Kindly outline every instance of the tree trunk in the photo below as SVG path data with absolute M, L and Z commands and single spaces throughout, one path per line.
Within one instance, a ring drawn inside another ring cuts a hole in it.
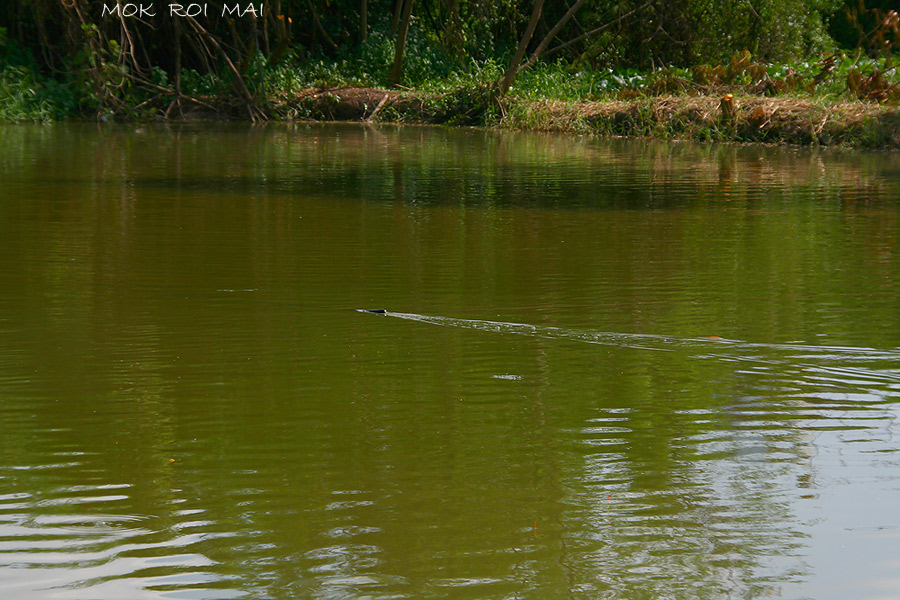
M 267 62 L 271 65 L 278 63 L 287 53 L 289 49 L 290 37 L 289 30 L 290 18 L 284 15 L 282 11 L 281 0 L 274 0 L 274 9 L 267 10 L 267 22 L 271 22 L 275 33 L 276 42 L 274 48 L 270 54 L 268 54 Z
M 338 46 L 332 39 L 321 23 L 314 6 L 310 0 L 306 0 L 306 3 L 311 13 L 313 20 L 315 26 L 323 38 L 334 51 L 338 51 Z
M 403 60 L 414 0 L 405 0 L 398 30 L 395 51 L 395 55 L 390 77 L 389 82 L 392 86 L 398 84 L 402 79 Z
M 180 21 L 176 19 L 173 20 L 174 28 L 174 35 L 175 39 L 174 44 L 174 50 L 175 54 L 174 61 L 175 90 L 176 98 L 180 100 L 182 93 L 181 78 L 182 64 L 181 55 L 182 33 Z
M 360 21 L 360 42 L 362 43 L 366 41 L 367 37 L 367 31 L 368 27 L 367 22 L 368 0 L 361 0 Z
M 392 17 L 390 35 L 392 38 L 396 35 L 400 20 L 400 16 L 404 5 L 404 0 L 396 0 Z
M 530 68 L 539 58 L 553 39 L 557 36 L 560 31 L 584 3 L 587 0 L 578 0 L 556 24 L 544 38 L 536 48 L 527 62 L 518 70 Z
M 461 25 L 459 13 L 459 0 L 446 0 L 447 8 L 447 17 L 443 25 L 442 32 L 442 36 L 445 46 L 459 59 L 462 65 L 464 52 L 463 47 L 463 37 L 461 31 Z
M 501 95 L 505 96 L 518 73 L 520 64 L 535 30 L 541 15 L 544 0 L 535 0 L 532 15 L 525 32 L 520 41 L 519 45 L 507 71 L 499 84 Z

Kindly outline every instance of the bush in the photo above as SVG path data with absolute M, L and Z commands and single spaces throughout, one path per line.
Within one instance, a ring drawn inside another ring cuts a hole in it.
M 7 37 L 7 31 L 0 27 L 0 121 L 49 121 L 62 119 L 76 111 L 78 103 L 75 92 L 72 87 L 42 75 L 34 58 Z
M 618 15 L 640 8 L 634 16 L 591 40 L 581 48 L 581 58 L 589 60 L 594 67 L 652 70 L 664 66 L 688 67 L 701 63 L 721 63 L 737 52 L 747 50 L 760 60 L 768 62 L 783 62 L 807 57 L 831 49 L 834 45 L 827 33 L 824 19 L 838 9 L 841 0 L 738 0 L 659 0 L 645 7 L 641 0 L 630 0 L 626 3 L 610 4 L 604 9 L 597 9 L 591 16 L 595 27 L 611 21 Z

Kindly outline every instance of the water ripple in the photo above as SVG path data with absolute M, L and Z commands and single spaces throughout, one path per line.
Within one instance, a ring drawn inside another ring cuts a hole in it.
M 198 510 L 186 511 L 180 515 L 184 520 L 171 523 L 164 529 L 158 529 L 150 516 L 111 512 L 108 508 L 131 500 L 131 484 L 69 485 L 38 494 L 13 493 L 0 496 L 0 564 L 5 574 L 30 573 L 28 577 L 10 577 L 3 587 L 17 598 L 82 598 L 115 599 L 125 597 L 151 598 L 167 596 L 178 590 L 203 590 L 203 598 L 236 597 L 235 591 L 226 589 L 230 576 L 216 572 L 218 564 L 200 549 L 218 535 L 204 531 L 210 522 L 189 519 Z M 113 490 L 130 493 L 108 494 Z

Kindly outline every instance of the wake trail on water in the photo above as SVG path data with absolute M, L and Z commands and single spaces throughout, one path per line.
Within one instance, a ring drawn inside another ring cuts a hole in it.
M 723 338 L 689 338 L 648 334 L 623 333 L 541 326 L 523 323 L 458 318 L 387 311 L 378 311 L 380 315 L 411 321 L 435 325 L 495 333 L 564 340 L 624 348 L 630 348 L 660 352 L 678 352 L 691 354 L 698 358 L 777 364 L 790 363 L 808 368 L 813 367 L 825 374 L 832 372 L 846 376 L 859 375 L 876 375 L 882 381 L 900 381 L 900 348 L 885 350 L 864 347 L 817 345 L 790 343 L 783 344 L 750 342 Z

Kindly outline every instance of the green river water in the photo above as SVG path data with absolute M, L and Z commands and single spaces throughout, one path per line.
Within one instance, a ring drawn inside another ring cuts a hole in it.
M 757 599 L 886 600 L 900 595 L 900 155 L 613 140 L 416 127 L 195 125 L 173 126 L 0 126 L 0 597 L 12 600 L 226 599 L 675 600 Z

